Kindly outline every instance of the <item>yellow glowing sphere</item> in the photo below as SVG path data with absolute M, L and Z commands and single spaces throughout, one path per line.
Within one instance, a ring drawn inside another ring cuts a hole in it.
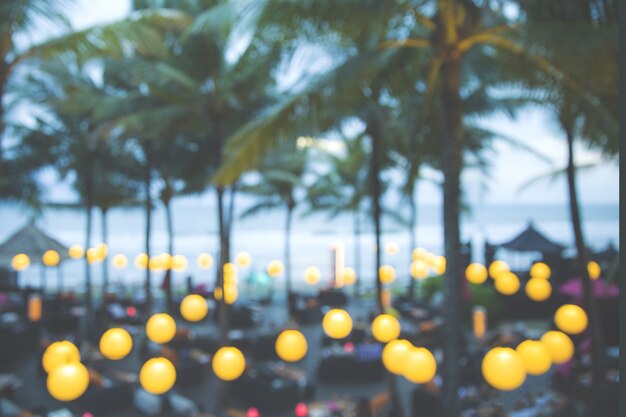
M 396 339 L 386 344 L 382 352 L 382 359 L 384 367 L 390 372 L 396 375 L 402 375 L 404 370 L 406 357 L 408 356 L 409 352 L 413 347 L 409 341 L 403 339 L 401 340 Z
M 79 362 L 74 362 L 61 365 L 49 373 L 46 384 L 48 391 L 52 397 L 59 401 L 71 401 L 80 397 L 87 390 L 89 383 L 89 373 L 86 367 Z
M 59 264 L 60 260 L 60 256 L 58 252 L 54 250 L 49 250 L 45 252 L 44 253 L 42 257 L 42 261 L 45 266 L 51 267 L 56 266 Z
M 396 277 L 396 273 L 395 268 L 389 265 L 384 265 L 379 268 L 379 277 L 380 281 L 384 284 L 389 284 L 395 281 Z
M 215 287 L 213 293 L 215 301 L 216 300 L 221 300 L 222 298 L 223 291 L 221 287 Z
M 159 254 L 157 258 L 160 265 L 163 269 L 168 269 L 172 268 L 172 258 L 173 258 L 171 254 L 165 252 L 160 254 Z
M 213 264 L 213 259 L 211 255 L 207 253 L 200 253 L 197 258 L 197 266 L 203 269 L 207 269 L 210 268 Z
M 588 270 L 588 274 L 590 279 L 595 280 L 599 279 L 602 271 L 600 266 L 597 262 L 593 261 L 589 261 L 587 266 Z
M 103 259 L 107 257 L 108 252 L 108 248 L 107 244 L 103 243 L 99 243 L 95 248 L 98 254 L 99 259 Z
M 518 345 L 516 349 L 517 352 L 520 356 L 524 364 L 527 373 L 531 375 L 541 375 L 547 372 L 550 368 L 552 364 L 552 358 L 549 350 L 541 341 L 527 340 Z
M 225 274 L 224 277 L 224 285 L 228 285 L 228 284 L 232 285 L 237 286 L 239 282 L 236 274 Z
M 83 247 L 79 245 L 72 245 L 68 250 L 68 252 L 69 256 L 73 259 L 79 259 L 83 257 L 85 253 L 85 251 Z
M 42 365 L 46 373 L 50 373 L 59 366 L 71 363 L 80 362 L 80 353 L 77 347 L 72 343 L 66 340 L 64 341 L 55 342 L 48 346 L 42 357 Z
M 586 312 L 579 306 L 572 304 L 567 304 L 560 307 L 557 310 L 554 317 L 554 321 L 557 327 L 562 331 L 569 334 L 574 335 L 580 334 L 587 328 L 588 322 L 588 318 Z
M 519 279 L 515 274 L 510 272 L 506 272 L 499 275 L 495 280 L 495 289 L 500 293 L 504 295 L 512 295 L 518 292 L 520 287 L 520 283 Z
M 386 245 L 385 250 L 388 255 L 396 255 L 399 251 L 399 247 L 397 243 L 395 242 L 391 242 Z
M 353 285 L 357 282 L 357 277 L 356 273 L 354 269 L 349 267 L 344 267 L 343 272 L 343 284 L 346 285 Z
M 470 283 L 475 284 L 481 284 L 485 282 L 488 277 L 488 273 L 486 267 L 479 263 L 471 263 L 466 269 L 465 274 L 466 278 Z
M 372 333 L 375 339 L 383 343 L 387 343 L 395 339 L 397 339 L 400 334 L 401 328 L 400 324 L 397 318 L 389 314 L 381 314 L 376 317 L 373 321 L 371 327 Z
M 132 349 L 133 343 L 131 336 L 124 328 L 113 328 L 106 331 L 102 336 L 99 343 L 99 349 L 103 356 L 111 360 L 118 360 L 122 359 L 128 355 Z
M 532 278 L 526 283 L 525 290 L 526 295 L 531 299 L 538 302 L 547 300 L 551 296 L 552 290 L 551 284 L 547 279 L 535 277 L 536 278 Z
M 447 264 L 446 259 L 444 256 L 435 256 L 432 261 L 432 269 L 436 275 L 442 275 L 445 273 Z
M 180 310 L 182 317 L 188 321 L 193 322 L 197 322 L 203 320 L 207 316 L 208 310 L 208 305 L 206 301 L 202 296 L 195 294 L 190 294 L 185 297 L 182 301 L 180 306 Z
M 305 336 L 299 330 L 284 330 L 279 335 L 275 343 L 275 348 L 278 355 L 281 359 L 287 362 L 296 362 L 302 359 L 307 354 L 308 346 Z
M 574 345 L 569 336 L 559 331 L 549 331 L 542 336 L 540 340 L 548 350 L 551 356 L 552 360 L 555 364 L 560 364 L 568 362 L 574 356 Z
M 188 262 L 186 257 L 183 255 L 176 255 L 171 258 L 171 269 L 176 272 L 182 272 L 186 270 L 188 266 Z
M 252 259 L 249 253 L 245 252 L 240 252 L 236 255 L 235 259 L 235 263 L 240 267 L 245 268 L 251 265 Z
M 321 277 L 321 273 L 318 267 L 308 267 L 304 272 L 304 279 L 307 284 L 312 285 L 319 283 Z
M 244 355 L 242 354 L 240 350 L 234 347 L 221 347 L 215 354 L 212 361 L 212 367 L 214 372 L 218 378 L 224 381 L 231 381 L 240 377 L 244 372 L 246 364 Z
M 510 268 L 506 262 L 499 260 L 495 260 L 490 264 L 488 269 L 489 275 L 494 280 L 498 278 L 502 274 L 510 272 Z
M 284 268 L 282 262 L 276 260 L 271 262 L 270 262 L 267 267 L 267 273 L 272 277 L 276 277 L 280 276 L 283 272 Z
M 22 253 L 15 255 L 12 259 L 11 263 L 12 267 L 15 271 L 21 271 L 27 268 L 30 264 L 30 260 L 28 256 L 25 254 Z
M 421 260 L 417 260 L 412 262 L 410 268 L 410 272 L 411 276 L 415 279 L 421 280 L 427 278 L 429 275 L 429 266 L 425 261 Z
M 140 371 L 139 378 L 142 388 L 150 393 L 157 395 L 164 394 L 172 388 L 176 380 L 176 371 L 174 366 L 168 359 L 161 357 L 153 358 L 145 362 Z
M 150 270 L 155 271 L 157 272 L 162 271 L 165 269 L 165 265 L 163 263 L 163 259 L 159 256 L 154 256 L 149 259 L 149 263 L 148 265 Z
M 233 274 L 237 274 L 237 268 L 235 264 L 230 262 L 226 262 L 223 267 L 223 271 L 225 275 Z
M 342 339 L 348 336 L 352 329 L 352 319 L 346 311 L 342 309 L 332 309 L 324 315 L 322 324 L 324 332 L 330 337 L 336 339 Z
M 155 343 L 160 344 L 166 343 L 173 339 L 176 333 L 176 325 L 174 319 L 167 314 L 159 313 L 150 317 L 146 324 L 146 333 L 149 339 Z
M 88 248 L 86 252 L 86 257 L 89 263 L 96 263 L 101 261 L 102 260 L 101 255 L 97 248 Z
M 412 260 L 415 261 L 420 260 L 424 260 L 426 259 L 427 251 L 423 248 L 415 248 L 412 252 Z
M 224 290 L 224 300 L 226 304 L 231 304 L 235 303 L 238 298 L 238 289 L 236 285 L 237 284 L 230 283 L 226 283 L 225 282 L 223 292 Z
M 496 347 L 489 351 L 485 356 L 482 362 L 482 372 L 486 382 L 494 388 L 503 391 L 510 391 L 519 388 L 525 381 L 527 372 L 523 361 L 520 355 L 514 350 L 510 348 Z
M 435 377 L 437 369 L 436 361 L 432 353 L 427 348 L 411 347 L 405 357 L 403 369 L 403 376 L 410 381 L 417 384 L 423 384 L 429 382 Z
M 530 273 L 529 273 L 531 278 L 534 278 L 549 279 L 551 275 L 551 271 L 550 267 L 546 264 L 542 262 L 536 262 L 531 266 Z
M 148 266 L 149 261 L 148 256 L 148 255 L 144 253 L 141 253 L 136 256 L 134 260 L 134 264 L 137 269 L 146 269 Z
M 123 254 L 117 254 L 112 257 L 112 265 L 117 269 L 123 269 L 127 267 L 128 263 L 128 258 Z

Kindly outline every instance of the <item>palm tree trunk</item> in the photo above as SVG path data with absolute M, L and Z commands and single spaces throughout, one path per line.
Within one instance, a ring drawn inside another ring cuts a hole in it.
M 359 291 L 361 275 L 361 232 L 360 213 L 358 209 L 354 211 L 353 219 L 354 217 L 354 247 L 355 269 L 357 278 L 354 284 L 354 296 L 357 297 L 359 296 Z
M 589 333 L 591 338 L 592 380 L 593 393 L 592 406 L 598 416 L 604 413 L 599 413 L 604 403 L 601 399 L 604 395 L 605 377 L 605 370 L 604 345 L 599 313 L 591 279 L 589 278 L 587 266 L 588 260 L 579 207 L 576 185 L 574 158 L 574 136 L 572 126 L 564 126 L 567 138 L 568 156 L 567 175 L 570 211 L 571 218 L 577 252 L 577 269 L 582 281 L 583 295 L 587 314 L 589 318 Z
M 102 241 L 108 249 L 108 228 L 107 209 L 101 207 L 101 227 Z M 103 300 L 106 300 L 107 293 L 109 281 L 109 271 L 107 257 L 108 259 L 108 253 L 107 256 L 103 261 L 102 266 L 102 272 L 103 286 L 102 290 L 103 296 Z
M 285 227 L 285 245 L 284 249 L 285 269 L 285 279 L 287 303 L 288 316 L 291 320 L 293 309 L 292 303 L 291 262 L 291 236 L 292 214 L 294 207 L 291 201 L 287 205 L 287 209 Z
M 412 251 L 416 248 L 417 242 L 417 206 L 415 198 L 415 194 L 416 188 L 414 183 L 411 188 L 411 192 L 409 198 L 410 215 L 409 224 L 409 240 L 410 244 L 409 251 L 409 259 L 412 259 Z M 415 280 L 409 273 L 409 287 L 408 292 L 410 301 L 414 299 L 415 287 Z
M 148 261 L 146 267 L 144 288 L 146 300 L 145 308 L 148 315 L 152 314 L 152 305 L 153 303 L 151 285 L 151 273 L 149 265 L 150 255 L 151 226 L 152 208 L 151 194 L 152 176 L 152 152 L 151 145 L 149 142 L 144 144 L 144 152 L 146 164 L 145 179 L 145 206 L 144 206 L 146 218 L 145 231 L 145 251 Z
M 94 316 L 93 311 L 92 282 L 91 271 L 91 265 L 87 256 L 87 252 L 91 246 L 92 222 L 92 213 L 93 205 L 92 207 L 93 195 L 93 183 L 90 176 L 85 177 L 85 208 L 86 212 L 85 247 L 84 263 L 85 271 L 85 277 L 86 291 L 85 295 L 86 299 L 87 315 L 90 318 Z
M 174 256 L 174 239 L 173 218 L 171 206 L 171 200 L 168 196 L 162 200 L 165 209 L 166 223 L 168 239 L 168 252 L 170 256 Z M 166 272 L 165 287 L 166 302 L 167 310 L 171 313 L 173 310 L 173 303 L 172 288 L 173 272 L 171 268 L 167 268 Z
M 5 129 L 5 124 L 4 120 L 5 110 L 3 99 L 7 84 L 10 67 L 6 60 L 5 55 L 0 58 L 0 168 L 2 163 L 3 155 L 3 137 Z M 3 174 L 1 170 L 0 174 Z
M 442 164 L 444 179 L 443 211 L 445 255 L 447 261 L 446 278 L 443 282 L 444 302 L 444 361 L 443 378 L 444 382 L 443 399 L 447 417 L 457 417 L 460 413 L 460 406 L 457 393 L 459 385 L 459 376 L 458 360 L 460 356 L 464 330 L 461 314 L 462 310 L 462 265 L 460 249 L 460 179 L 464 142 L 463 138 L 462 105 L 460 94 L 461 78 L 461 58 L 451 53 L 442 68 L 443 82 L 443 102 L 445 131 L 442 142 Z
M 224 283 L 224 265 L 230 261 L 230 245 L 228 231 L 228 222 L 226 218 L 225 207 L 225 188 L 219 185 L 216 190 L 218 209 L 218 220 L 220 243 L 220 252 L 218 269 L 218 278 L 216 287 L 223 289 Z M 219 305 L 219 317 L 220 339 L 221 345 L 226 345 L 228 342 L 228 330 L 229 326 L 228 315 L 228 305 L 225 302 L 223 295 Z

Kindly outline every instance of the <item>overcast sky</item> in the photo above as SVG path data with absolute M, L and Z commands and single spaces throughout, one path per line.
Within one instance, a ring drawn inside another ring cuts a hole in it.
M 470 203 L 474 205 L 482 200 L 483 204 L 545 204 L 564 203 L 567 199 L 565 179 L 561 179 L 553 182 L 545 182 L 532 187 L 520 194 L 517 188 L 529 179 L 552 169 L 549 165 L 533 156 L 503 143 L 499 143 L 489 155 L 493 165 L 490 178 L 486 179 L 474 172 L 467 172 L 464 176 L 463 186 Z M 493 130 L 522 140 L 552 158 L 556 167 L 564 167 L 566 160 L 566 148 L 563 136 L 545 111 L 530 109 L 519 114 L 517 120 L 511 120 L 504 116 L 492 117 L 484 120 L 483 124 Z M 618 203 L 619 174 L 616 162 L 603 163 L 596 169 L 587 171 L 578 177 L 579 192 L 583 203 Z M 127 15 L 130 7 L 130 0 L 80 0 L 70 11 L 70 18 L 75 29 L 83 29 L 90 26 L 118 20 Z M 421 204 L 441 203 L 441 192 L 434 186 L 423 182 L 419 189 Z M 587 149 L 582 144 L 576 148 L 578 162 L 583 163 L 601 160 L 600 155 Z M 54 195 L 64 196 L 69 192 L 69 188 L 53 185 Z M 481 192 L 481 182 L 486 182 L 489 191 Z M 52 187 L 52 179 L 46 178 Z

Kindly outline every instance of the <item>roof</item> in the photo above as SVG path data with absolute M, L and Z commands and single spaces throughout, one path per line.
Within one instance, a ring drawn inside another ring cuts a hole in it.
M 502 247 L 513 251 L 524 252 L 539 252 L 545 254 L 560 254 L 562 250 L 566 247 L 549 239 L 535 228 L 532 222 L 529 222 L 527 228 L 517 236 L 511 240 L 497 245 L 498 247 Z
M 19 253 L 24 253 L 29 257 L 32 264 L 38 264 L 42 263 L 42 257 L 45 252 L 52 249 L 59 253 L 61 260 L 69 259 L 68 248 L 55 239 L 46 234 L 36 226 L 33 221 L 16 232 L 3 243 L 0 246 L 0 266 L 9 266 L 13 257 Z

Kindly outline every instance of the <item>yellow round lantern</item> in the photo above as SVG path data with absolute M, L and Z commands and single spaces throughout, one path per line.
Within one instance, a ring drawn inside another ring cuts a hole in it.
M 80 397 L 86 391 L 89 384 L 89 373 L 86 367 L 79 362 L 75 362 L 64 364 L 59 366 L 49 373 L 46 383 L 48 391 L 52 397 L 59 401 L 72 401 Z
M 510 272 L 510 268 L 506 262 L 499 260 L 495 260 L 490 264 L 488 269 L 489 275 L 494 280 L 498 278 L 502 274 Z
M 139 253 L 134 259 L 134 264 L 137 269 L 146 269 L 148 266 L 149 261 L 148 256 L 148 255 L 144 253 Z
M 332 309 L 324 315 L 322 324 L 324 332 L 330 337 L 336 339 L 342 339 L 348 336 L 352 329 L 352 320 L 349 314 L 344 309 Z
M 197 265 L 202 269 L 206 269 L 210 268 L 213 264 L 213 259 L 211 255 L 207 253 L 200 253 L 197 258 Z
M 226 304 L 231 304 L 235 303 L 238 298 L 238 289 L 236 285 L 232 283 L 226 283 L 225 282 L 223 292 L 224 290 L 224 300 Z
M 111 261 L 113 266 L 117 269 L 123 269 L 127 267 L 128 263 L 128 258 L 123 254 L 117 254 L 113 256 Z
M 539 302 L 547 300 L 551 296 L 552 290 L 551 284 L 547 279 L 543 278 L 536 277 L 532 278 L 526 283 L 525 290 L 526 295 L 531 299 Z
M 159 272 L 165 270 L 166 265 L 163 262 L 163 258 L 159 256 L 154 256 L 149 259 L 148 266 L 151 271 Z
M 252 259 L 249 253 L 245 252 L 240 252 L 236 255 L 235 259 L 235 263 L 240 267 L 245 268 L 251 265 Z
M 172 268 L 172 259 L 173 259 L 172 255 L 166 252 L 164 252 L 156 256 L 157 262 L 161 269 L 165 269 L 166 270 Z
M 481 284 L 485 282 L 488 277 L 488 273 L 486 267 L 479 263 L 471 263 L 466 269 L 465 274 L 466 278 L 470 283 L 475 284 Z
M 97 253 L 98 258 L 101 260 L 105 259 L 107 256 L 108 252 L 108 248 L 107 244 L 102 242 L 97 245 L 95 249 Z
M 395 242 L 391 242 L 386 245 L 385 250 L 387 254 L 392 256 L 397 254 L 399 251 L 399 247 L 397 243 Z
M 243 374 L 246 365 L 244 356 L 239 349 L 232 347 L 221 347 L 215 354 L 212 361 L 212 367 L 214 372 L 218 378 L 224 381 L 231 381 L 237 379 Z
M 572 304 L 567 304 L 560 307 L 556 312 L 554 317 L 554 321 L 557 327 L 562 331 L 569 334 L 574 335 L 580 334 L 587 328 L 588 322 L 588 318 L 586 312 L 579 306 Z
M 532 278 L 549 279 L 551 275 L 551 271 L 550 267 L 546 264 L 542 262 L 536 262 L 531 266 L 530 273 L 530 277 Z
M 574 345 L 569 336 L 559 331 L 548 331 L 540 339 L 541 343 L 545 345 L 551 355 L 552 361 L 556 364 L 560 364 L 568 362 L 574 356 Z
M 602 271 L 600 266 L 597 262 L 593 261 L 589 261 L 587 266 L 589 278 L 593 280 L 596 280 L 600 278 L 601 274 Z
M 183 255 L 176 255 L 171 258 L 171 269 L 176 272 L 182 272 L 186 270 L 188 266 L 188 262 L 186 257 Z
M 157 395 L 164 394 L 172 388 L 176 380 L 176 371 L 174 366 L 168 359 L 161 357 L 153 358 L 145 362 L 140 371 L 139 378 L 142 388 L 148 392 Z
M 304 279 L 307 284 L 311 285 L 315 285 L 320 282 L 321 275 L 321 271 L 316 267 L 308 267 L 304 272 Z
M 389 314 L 381 314 L 374 319 L 371 326 L 372 333 L 375 339 L 383 343 L 387 343 L 397 338 L 400 334 L 401 329 L 400 324 L 397 318 Z
M 423 384 L 429 382 L 435 377 L 437 368 L 436 360 L 432 354 L 428 349 L 417 347 L 411 347 L 405 357 L 403 369 L 403 376 L 410 381 L 417 384 Z
M 237 269 L 236 265 L 230 262 L 226 262 L 223 267 L 223 271 L 225 275 L 232 275 L 237 274 Z
M 504 295 L 512 295 L 518 292 L 520 286 L 520 282 L 518 277 L 514 273 L 510 272 L 506 272 L 499 275 L 495 280 L 495 289 L 500 293 Z
M 176 333 L 176 325 L 174 319 L 167 314 L 159 313 L 160 314 L 155 314 L 148 319 L 146 326 L 146 333 L 149 339 L 155 343 L 160 344 L 166 343 L 173 339 Z
M 415 261 L 420 260 L 424 260 L 426 259 L 427 251 L 423 248 L 415 248 L 412 252 L 412 260 Z
M 510 348 L 497 347 L 489 351 L 485 356 L 482 362 L 482 373 L 487 383 L 496 389 L 504 391 L 510 391 L 519 388 L 524 382 L 526 378 L 526 369 L 523 361 L 520 355 L 514 350 Z
M 88 262 L 91 263 L 96 263 L 101 261 L 102 260 L 101 255 L 97 248 L 88 248 L 86 252 L 86 257 Z
M 541 341 L 527 340 L 518 345 L 516 349 L 524 364 L 527 373 L 531 375 L 541 375 L 547 372 L 550 368 L 552 364 L 552 358 L 549 350 Z
M 221 287 L 215 287 L 213 293 L 215 301 L 216 300 L 220 300 L 222 299 L 223 291 Z
M 383 364 L 388 371 L 396 375 L 402 375 L 404 370 L 405 360 L 409 352 L 413 347 L 409 341 L 403 339 L 399 340 L 394 340 L 386 344 L 382 352 L 382 360 Z
M 58 252 L 54 250 L 49 250 L 45 252 L 44 253 L 42 257 L 42 263 L 46 266 L 51 267 L 56 266 L 58 265 L 60 261 L 60 257 Z
M 302 359 L 306 355 L 308 348 L 307 342 L 305 337 L 299 330 L 284 330 L 279 335 L 275 343 L 275 348 L 278 355 L 281 359 L 287 362 L 296 362 Z
M 281 261 L 276 260 L 270 262 L 267 267 L 267 273 L 272 277 L 276 277 L 280 276 L 283 273 L 284 267 Z
M 25 254 L 21 253 L 14 256 L 13 257 L 11 262 L 12 268 L 16 271 L 21 271 L 27 268 L 30 264 L 30 260 L 28 256 Z
M 42 357 L 42 365 L 46 373 L 50 373 L 59 366 L 71 363 L 80 362 L 80 353 L 77 347 L 72 343 L 66 340 L 64 341 L 54 342 L 46 348 Z
M 201 296 L 197 294 L 190 294 L 185 297 L 182 301 L 180 306 L 180 310 L 182 317 L 188 321 L 193 322 L 197 322 L 203 320 L 206 316 L 208 312 L 208 305 L 205 299 Z
M 133 344 L 131 336 L 124 328 L 113 328 L 106 331 L 102 336 L 99 343 L 100 351 L 105 358 L 112 360 L 118 360 L 122 359 L 128 355 L 132 349 Z
M 384 265 L 379 268 L 379 277 L 380 281 L 384 284 L 389 284 L 396 280 L 396 273 L 395 268 L 389 265 Z
M 421 260 L 416 260 L 411 263 L 410 269 L 410 273 L 413 278 L 419 280 L 427 278 L 429 274 L 429 269 L 428 265 L 425 261 Z
M 349 267 L 344 267 L 343 272 L 343 282 L 345 286 L 353 285 L 356 283 L 357 279 L 357 275 L 354 269 Z
M 436 275 L 442 275 L 445 273 L 446 269 L 447 262 L 445 257 L 440 255 L 439 256 L 435 256 L 432 261 L 432 269 Z
M 79 245 L 73 245 L 68 249 L 68 253 L 71 259 L 79 259 L 83 257 L 85 253 L 85 251 L 83 247 Z

